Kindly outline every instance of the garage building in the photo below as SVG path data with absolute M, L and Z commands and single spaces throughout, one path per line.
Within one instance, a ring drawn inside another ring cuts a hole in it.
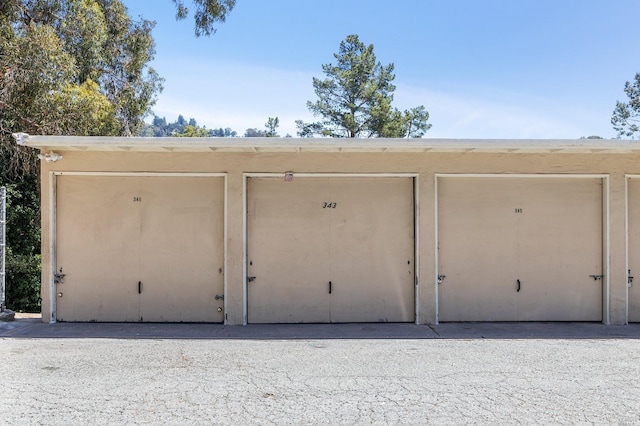
M 233 324 L 268 323 L 414 322 L 420 324 L 444 321 L 590 321 L 621 324 L 640 321 L 640 195 L 640 144 L 633 141 L 603 140 L 445 140 L 241 138 L 138 138 L 33 136 L 16 134 L 19 143 L 42 151 L 43 321 L 204 322 Z

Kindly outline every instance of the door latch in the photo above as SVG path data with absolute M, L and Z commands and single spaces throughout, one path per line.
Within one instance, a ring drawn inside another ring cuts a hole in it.
M 446 277 L 446 275 L 438 275 L 437 278 L 437 284 L 442 284 L 444 280 Z
M 628 273 L 628 283 L 629 287 L 632 287 L 632 285 L 634 277 L 632 276 L 631 275 L 631 271 L 629 268 Z
M 224 300 L 224 295 L 222 294 L 216 294 L 215 296 L 215 300 Z
M 56 284 L 60 284 L 64 282 L 65 275 L 63 272 L 62 266 L 59 271 L 59 273 L 54 273 L 54 283 Z
M 247 282 L 249 282 L 249 283 L 254 281 L 257 278 L 254 276 L 251 276 L 247 277 Z
M 591 277 L 595 280 L 597 281 L 598 280 L 602 280 L 604 276 L 605 275 L 588 275 Z

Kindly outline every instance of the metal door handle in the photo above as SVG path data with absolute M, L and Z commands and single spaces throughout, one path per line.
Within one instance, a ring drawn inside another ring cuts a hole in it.
M 518 278 L 517 280 L 517 292 L 520 292 L 521 288 L 521 282 Z
M 138 294 L 141 294 L 141 281 L 139 281 L 138 284 Z
M 332 294 L 332 283 L 333 282 L 329 281 L 329 294 Z

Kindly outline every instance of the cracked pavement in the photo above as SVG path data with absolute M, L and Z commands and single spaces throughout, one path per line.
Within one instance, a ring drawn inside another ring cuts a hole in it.
M 247 425 L 302 424 L 327 425 L 340 424 L 640 424 L 640 340 L 627 338 L 585 339 L 546 338 L 506 339 L 457 338 L 447 339 L 194 339 L 0 338 L 3 391 L 0 395 L 0 424 L 240 424 Z

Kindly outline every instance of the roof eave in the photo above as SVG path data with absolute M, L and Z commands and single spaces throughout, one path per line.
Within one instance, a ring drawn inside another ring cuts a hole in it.
M 53 150 L 65 151 L 150 152 L 251 152 L 255 153 L 296 152 L 440 152 L 521 153 L 623 153 L 640 152 L 640 142 L 631 140 L 613 140 L 519 139 L 386 139 L 382 138 L 372 139 L 288 138 L 232 138 L 128 137 L 78 136 L 41 136 L 19 133 L 13 135 L 18 144 L 46 151 Z

